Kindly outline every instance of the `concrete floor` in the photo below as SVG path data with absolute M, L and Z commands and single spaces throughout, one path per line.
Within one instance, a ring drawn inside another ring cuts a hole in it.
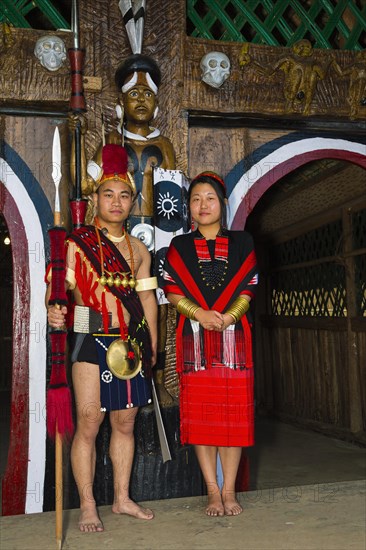
M 110 506 L 99 509 L 105 527 L 104 533 L 81 534 L 77 529 L 78 510 L 65 511 L 63 518 L 63 549 L 88 550 L 107 548 L 111 550 L 177 550 L 181 549 L 260 550 L 345 550 L 351 549 L 364 550 L 366 546 L 366 450 L 350 444 L 268 419 L 260 419 L 257 424 L 257 445 L 250 451 L 251 492 L 239 493 L 238 497 L 244 508 L 244 513 L 237 517 L 210 518 L 204 515 L 205 497 L 199 497 L 154 501 L 145 504 L 155 511 L 155 519 L 149 522 L 112 514 Z M 22 516 L 3 517 L 0 521 L 0 550 L 47 549 L 56 548 L 55 529 L 55 513 L 47 513 Z

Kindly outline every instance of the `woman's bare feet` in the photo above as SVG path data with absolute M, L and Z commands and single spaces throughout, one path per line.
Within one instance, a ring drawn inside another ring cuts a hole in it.
M 80 532 L 100 532 L 104 531 L 104 527 L 99 517 L 97 510 L 95 509 L 89 509 L 81 510 L 80 513 L 78 525 Z
M 242 507 L 237 500 L 235 496 L 235 493 L 227 493 L 225 494 L 223 493 L 222 497 L 225 515 L 231 516 L 235 516 L 240 514 L 244 511 Z
M 117 514 L 124 514 L 129 515 L 138 519 L 150 520 L 154 518 L 154 514 L 151 509 L 141 507 L 136 503 L 130 499 L 124 500 L 122 504 L 117 503 L 112 506 L 112 511 Z
M 220 492 L 219 491 L 212 494 L 208 495 L 208 504 L 206 508 L 206 513 L 208 516 L 212 516 L 214 517 L 219 516 L 223 516 L 225 512 L 224 510 L 224 506 L 222 501 Z

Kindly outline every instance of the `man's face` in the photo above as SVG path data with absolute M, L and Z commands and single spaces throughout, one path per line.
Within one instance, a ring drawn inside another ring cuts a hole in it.
M 156 98 L 154 93 L 146 86 L 137 84 L 123 95 L 123 102 L 125 110 L 125 115 L 128 120 L 139 122 L 148 122 L 152 120 L 154 115 L 154 111 L 156 106 Z
M 111 180 L 104 183 L 98 188 L 98 192 L 94 193 L 93 199 L 97 209 L 97 215 L 101 225 L 111 223 L 123 223 L 127 218 L 132 207 L 133 199 L 132 191 L 129 185 L 119 180 Z

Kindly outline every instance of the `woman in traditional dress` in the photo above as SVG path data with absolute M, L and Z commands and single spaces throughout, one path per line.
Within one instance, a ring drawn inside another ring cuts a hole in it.
M 213 172 L 203 172 L 194 178 L 190 185 L 188 197 L 191 218 L 196 228 L 190 233 L 173 238 L 167 254 L 164 269 L 164 290 L 168 299 L 177 309 L 176 348 L 177 369 L 179 374 L 180 390 L 181 443 L 194 445 L 202 473 L 207 486 L 208 502 L 206 513 L 210 516 L 239 515 L 243 510 L 236 498 L 235 483 L 243 447 L 254 445 L 254 412 L 252 347 L 250 305 L 257 281 L 256 259 L 251 236 L 245 231 L 230 231 L 226 229 L 226 191 L 223 179 Z M 217 457 L 219 453 L 223 475 L 223 483 L 220 489 L 217 480 Z

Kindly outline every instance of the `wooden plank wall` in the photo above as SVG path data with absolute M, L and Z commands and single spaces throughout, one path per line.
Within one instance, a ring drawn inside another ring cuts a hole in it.
M 282 419 L 332 435 L 366 444 L 365 434 L 366 420 L 365 413 L 366 391 L 365 363 L 366 351 L 366 341 L 365 332 L 357 333 L 358 361 L 357 365 L 360 375 L 359 381 L 362 399 L 360 405 L 363 412 L 363 425 L 356 431 L 352 430 L 351 406 L 354 396 L 350 390 L 349 370 L 347 356 L 347 330 L 315 329 L 277 326 L 274 319 L 270 326 L 261 323 L 257 328 L 257 339 L 266 345 L 261 359 L 256 366 L 256 395 L 258 412 L 271 413 Z M 268 377 L 273 383 L 268 387 Z

